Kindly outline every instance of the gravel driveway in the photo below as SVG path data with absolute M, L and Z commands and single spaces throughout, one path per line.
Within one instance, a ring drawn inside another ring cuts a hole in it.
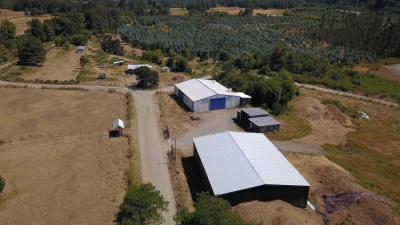
M 200 118 L 201 124 L 188 132 L 181 137 L 182 138 L 177 139 L 177 148 L 185 151 L 189 153 L 193 153 L 193 143 L 192 138 L 217 133 L 227 131 L 236 131 L 243 132 L 243 129 L 234 123 L 234 118 L 236 118 L 236 113 L 238 109 L 227 109 L 225 110 L 221 110 L 206 112 L 202 112 L 197 114 Z M 294 152 L 310 154 L 323 154 L 324 152 L 323 148 L 317 145 L 308 143 L 304 143 L 294 140 L 292 141 L 270 141 L 282 152 Z

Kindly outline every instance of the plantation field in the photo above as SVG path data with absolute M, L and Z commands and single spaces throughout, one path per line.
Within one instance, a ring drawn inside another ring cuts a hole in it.
M 6 180 L 5 188 L 0 197 L 0 220 L 2 224 L 111 224 L 125 193 L 126 181 L 125 172 L 129 165 L 127 139 L 123 137 L 109 139 L 108 130 L 112 129 L 112 123 L 115 118 L 120 118 L 126 121 L 126 100 L 124 95 L 102 91 L 85 91 L 15 88 L 0 88 L 0 109 L 0 117 L 1 123 L 0 138 L 7 143 L 0 146 L 0 173 Z
M 24 34 L 24 31 L 30 27 L 26 24 L 26 23 L 34 18 L 38 18 L 42 23 L 44 20 L 52 18 L 54 16 L 49 15 L 45 15 L 37 17 L 28 17 L 24 15 L 24 12 L 17 12 L 6 9 L 0 9 L 0 21 L 4 20 L 8 20 L 16 25 L 17 28 L 16 35 L 20 35 Z

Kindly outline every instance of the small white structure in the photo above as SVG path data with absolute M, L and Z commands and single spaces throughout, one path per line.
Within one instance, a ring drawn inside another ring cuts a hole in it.
M 124 61 L 123 60 L 119 61 L 113 62 L 114 67 L 121 66 L 123 65 Z
M 75 53 L 83 53 L 84 51 L 84 46 L 78 46 L 78 47 Z
M 128 71 L 127 69 L 128 74 L 133 74 L 137 68 L 138 69 L 140 67 L 144 66 L 149 68 L 150 70 L 152 67 L 152 66 L 148 64 L 128 64 Z
M 160 69 L 164 72 L 170 73 L 168 72 L 170 72 L 170 68 L 168 67 L 163 67 Z
M 208 111 L 222 109 L 239 107 L 241 102 L 241 96 L 237 93 L 233 92 L 227 88 L 220 84 L 214 80 L 193 79 L 191 80 L 185 81 L 174 85 L 174 91 L 176 96 L 183 101 L 188 108 L 193 111 L 196 112 Z
M 121 136 L 122 134 L 122 130 L 124 127 L 124 122 L 120 119 L 119 118 L 117 119 L 113 122 L 113 128 L 114 130 L 118 130 L 120 133 Z

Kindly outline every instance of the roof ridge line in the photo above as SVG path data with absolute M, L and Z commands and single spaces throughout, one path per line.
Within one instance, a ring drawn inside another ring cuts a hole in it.
M 253 170 L 254 170 L 256 174 L 265 186 L 265 182 L 264 181 L 260 176 L 258 172 L 254 167 L 250 161 L 244 153 L 236 141 L 232 136 L 231 133 L 233 131 L 228 131 L 229 134 L 232 139 L 235 143 L 237 147 L 238 147 L 240 151 L 244 156 L 250 165 Z
M 198 80 L 200 79 L 195 78 L 196 82 L 197 81 L 207 88 L 213 92 L 218 95 L 219 94 L 212 89 L 200 81 Z

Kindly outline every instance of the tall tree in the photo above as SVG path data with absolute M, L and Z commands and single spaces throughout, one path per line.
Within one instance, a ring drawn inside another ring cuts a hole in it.
M 26 31 L 29 33 L 33 36 L 37 38 L 41 39 L 43 34 L 43 26 L 39 19 L 35 18 L 30 22 L 30 28 Z
M 46 58 L 46 51 L 44 47 L 42 41 L 41 43 L 40 39 L 30 36 L 29 37 L 22 41 L 22 42 L 18 47 L 18 57 L 21 63 L 41 63 L 45 62 Z
M 167 205 L 168 207 L 169 202 L 164 199 L 159 190 L 156 190 L 154 185 L 150 183 L 146 183 L 139 186 L 130 186 L 124 198 L 123 203 L 119 207 L 119 212 L 115 216 L 115 221 L 118 225 L 151 224 L 160 224 L 166 221 L 162 216 L 162 211 L 168 211 Z
M 8 61 L 9 60 L 11 56 L 9 50 L 2 44 L 0 44 L 0 62 L 4 61 Z

